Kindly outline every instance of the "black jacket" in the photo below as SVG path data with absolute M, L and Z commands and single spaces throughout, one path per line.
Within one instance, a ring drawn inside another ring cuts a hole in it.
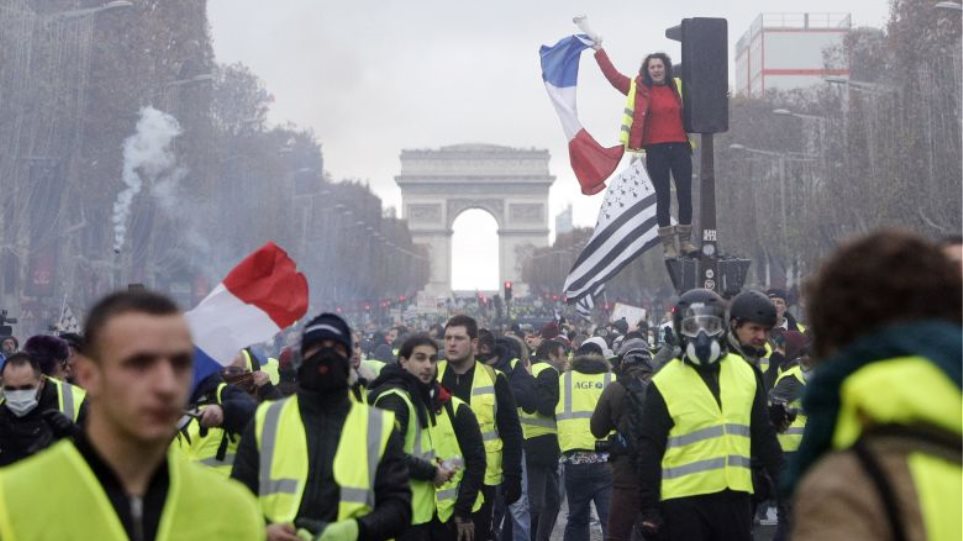
M 638 444 L 638 469 L 640 485 L 640 508 L 644 515 L 650 516 L 660 507 L 661 463 L 666 448 L 669 432 L 674 424 L 669 414 L 664 398 L 656 385 L 651 384 L 647 387 Z M 761 375 L 757 368 L 753 367 L 757 382 L 750 418 L 751 457 L 760 462 L 771 479 L 777 479 L 782 466 L 782 454 L 774 430 L 769 421 L 766 392 L 761 380 Z M 720 365 L 716 363 L 703 369 L 696 370 L 716 400 L 720 402 L 719 375 Z M 733 358 L 725 362 L 731 362 L 738 359 Z M 678 359 L 669 362 L 683 362 Z M 747 362 L 741 358 L 737 362 Z
M 486 363 L 504 373 L 508 379 L 517 407 L 528 413 L 534 413 L 537 407 L 536 400 L 536 383 L 534 378 L 525 366 L 525 361 L 521 359 L 521 353 L 511 339 L 499 337 L 496 341 L 495 351 L 496 361 Z M 513 360 L 517 361 L 513 368 L 512 364 Z
M 472 508 L 483 483 L 486 464 L 486 456 L 481 432 L 474 414 L 467 406 L 456 411 L 451 406 L 451 395 L 436 382 L 431 385 L 422 384 L 418 379 L 397 365 L 387 365 L 372 384 L 369 400 L 380 408 L 394 411 L 399 434 L 403 441 L 410 420 L 408 407 L 401 398 L 394 394 L 384 395 L 386 391 L 395 388 L 407 393 L 416 409 L 422 428 L 427 429 L 429 423 L 435 426 L 437 416 L 442 415 L 442 408 L 448 408 L 452 414 L 452 424 L 464 461 L 464 471 L 455 505 L 454 514 L 463 519 L 470 519 Z M 435 473 L 435 463 L 405 453 L 411 479 L 432 481 Z
M 58 399 L 55 386 L 47 382 L 41 391 L 38 400 L 38 405 L 31 411 L 22 417 L 17 417 L 4 405 L 0 405 L 0 466 L 6 466 L 28 457 L 48 447 L 62 438 L 72 436 L 78 427 L 58 410 Z
M 307 439 L 309 470 L 297 518 L 325 522 L 336 522 L 340 490 L 333 477 L 333 462 L 344 423 L 351 406 L 347 391 L 327 394 L 314 393 L 299 389 L 293 400 L 297 400 Z M 389 439 L 382 459 L 378 466 L 375 482 L 375 507 L 371 513 L 359 518 L 359 541 L 378 541 L 398 537 L 411 522 L 411 494 L 401 440 L 394 431 Z M 256 442 L 255 423 L 251 422 L 245 430 L 240 442 L 231 476 L 241 482 L 257 496 L 259 487 L 259 453 Z
M 497 409 L 495 421 L 499 435 L 503 442 L 502 459 L 502 467 L 505 478 L 521 479 L 521 463 L 523 438 L 515 401 L 506 376 L 498 372 L 494 386 Z M 455 396 L 469 404 L 475 370 L 479 369 L 476 362 L 470 369 L 463 374 L 459 375 L 449 366 L 445 373 L 441 382 L 443 386 Z
M 258 404 L 248 393 L 236 386 L 227 384 L 218 398 L 217 390 L 220 384 L 225 383 L 220 373 L 214 373 L 203 380 L 198 384 L 191 397 L 190 402 L 192 406 L 211 404 L 219 404 L 223 411 L 224 420 L 221 427 L 228 432 L 234 434 L 240 434 L 253 418 Z
M 534 394 L 537 413 L 554 419 L 556 406 L 559 400 L 559 374 L 557 370 L 551 369 L 544 369 L 534 380 L 536 385 Z M 526 462 L 534 466 L 547 467 L 557 466 L 560 455 L 560 449 L 557 434 L 549 434 L 542 436 L 538 436 L 525 441 Z

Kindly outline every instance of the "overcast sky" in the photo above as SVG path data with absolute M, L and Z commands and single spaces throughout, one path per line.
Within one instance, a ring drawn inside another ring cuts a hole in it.
M 217 60 L 222 63 L 243 62 L 262 78 L 275 99 L 270 117 L 273 123 L 290 122 L 313 129 L 323 147 L 325 167 L 335 178 L 367 179 L 385 204 L 400 208 L 400 191 L 392 180 L 400 169 L 399 152 L 406 148 L 435 148 L 456 143 L 477 142 L 548 149 L 552 157 L 550 169 L 557 179 L 551 191 L 551 225 L 554 229 L 554 215 L 572 202 L 576 225 L 593 226 L 602 196 L 582 197 L 568 163 L 567 142 L 541 81 L 538 48 L 575 32 L 572 16 L 586 13 L 593 28 L 603 36 L 605 48 L 623 73 L 633 72 L 646 52 L 663 51 L 678 60 L 679 44 L 664 38 L 664 30 L 688 16 L 724 17 L 729 20 L 730 70 L 734 45 L 759 13 L 796 12 L 851 12 L 855 26 L 883 26 L 888 16 L 888 0 L 741 0 L 726 2 L 715 0 L 662 1 L 584 0 L 458 2 L 449 0 L 371 0 L 337 1 L 305 0 L 208 0 L 209 12 Z M 585 53 L 580 71 L 579 114 L 583 125 L 605 146 L 615 145 L 624 98 L 605 81 L 591 57 Z M 465 247 L 477 246 L 483 254 L 495 254 L 492 219 L 467 213 L 456 223 L 455 282 L 460 287 L 497 287 L 497 264 L 456 266 Z

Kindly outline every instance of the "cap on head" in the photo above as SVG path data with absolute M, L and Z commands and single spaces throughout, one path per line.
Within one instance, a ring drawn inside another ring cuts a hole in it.
M 307 323 L 302 334 L 301 345 L 301 351 L 302 353 L 314 345 L 326 340 L 330 340 L 343 345 L 346 351 L 350 353 L 352 349 L 352 340 L 350 327 L 342 318 L 335 314 L 331 313 L 323 313 Z
M 777 288 L 771 288 L 766 291 L 766 296 L 771 299 L 774 298 L 779 298 L 784 301 L 788 301 L 788 296 L 786 290 Z
M 748 322 L 755 323 L 769 327 L 774 327 L 777 322 L 777 311 L 775 306 L 769 296 L 765 295 L 758 291 L 748 290 L 737 295 L 731 302 L 729 309 L 729 321 L 736 320 L 737 323 Z

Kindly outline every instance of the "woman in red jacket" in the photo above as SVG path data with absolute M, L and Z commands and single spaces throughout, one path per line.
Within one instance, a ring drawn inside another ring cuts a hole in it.
M 633 80 L 620 73 L 613 65 L 600 45 L 595 44 L 595 57 L 604 75 L 615 88 L 629 97 L 622 126 L 622 139 L 628 151 L 646 152 L 646 168 L 655 189 L 657 200 L 657 220 L 666 258 L 679 257 L 674 241 L 677 233 L 679 241 L 679 250 L 686 256 L 699 251 L 691 242 L 692 220 L 691 185 L 692 168 L 691 149 L 682 121 L 682 100 L 672 75 L 672 62 L 665 53 L 653 53 L 646 57 L 637 76 Z M 679 211 L 678 226 L 670 226 L 670 172 L 675 181 Z

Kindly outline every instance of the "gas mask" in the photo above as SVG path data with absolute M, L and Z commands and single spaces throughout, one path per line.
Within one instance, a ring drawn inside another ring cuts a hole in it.
M 326 392 L 347 389 L 349 385 L 349 359 L 330 346 L 320 349 L 309 357 L 303 359 L 298 369 L 298 378 L 300 386 L 306 390 L 320 392 Z
M 695 366 L 708 366 L 719 361 L 723 354 L 724 350 L 723 342 L 724 334 L 723 322 L 721 318 L 713 315 L 694 315 L 682 320 L 681 333 L 680 331 L 685 359 Z
M 4 390 L 4 398 L 6 407 L 17 417 L 23 417 L 35 409 L 38 404 L 38 389 L 24 389 L 22 390 Z

